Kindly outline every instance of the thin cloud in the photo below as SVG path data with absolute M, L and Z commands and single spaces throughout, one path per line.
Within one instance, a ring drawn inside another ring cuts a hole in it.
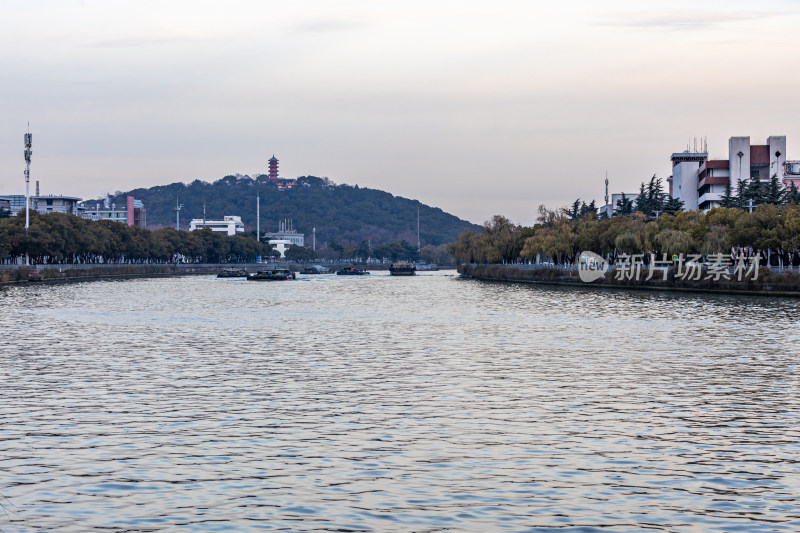
M 86 44 L 87 47 L 96 48 L 124 48 L 148 46 L 167 44 L 190 43 L 210 40 L 212 37 L 205 35 L 178 34 L 174 35 L 158 35 L 130 36 L 94 41 Z
M 651 29 L 671 31 L 689 31 L 712 28 L 734 23 L 751 22 L 781 15 L 783 13 L 773 12 L 722 12 L 700 11 L 694 10 L 687 12 L 637 13 L 618 13 L 603 18 L 598 21 L 598 25 L 616 27 L 624 27 L 640 29 Z
M 323 33 L 340 32 L 358 30 L 368 27 L 370 25 L 360 20 L 333 18 L 317 18 L 303 21 L 294 25 L 293 30 L 297 33 Z

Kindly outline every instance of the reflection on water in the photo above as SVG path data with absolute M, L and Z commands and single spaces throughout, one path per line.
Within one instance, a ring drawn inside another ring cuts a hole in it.
M 0 531 L 288 530 L 293 531 L 549 531 L 800 531 L 800 407 L 798 397 L 798 306 L 796 300 L 561 289 L 485 283 L 457 279 L 453 272 L 426 273 L 412 278 L 393 278 L 378 272 L 368 277 L 308 276 L 293 282 L 260 283 L 203 277 L 16 287 L 0 290 Z

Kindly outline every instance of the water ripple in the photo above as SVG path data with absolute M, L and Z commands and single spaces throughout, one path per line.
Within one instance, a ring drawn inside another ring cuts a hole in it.
M 800 402 L 798 392 L 797 304 L 792 300 L 528 287 L 459 280 L 449 271 L 408 278 L 315 276 L 284 283 L 261 284 L 202 277 L 12 287 L 0 290 L 3 349 L 0 358 L 0 525 L 3 533 L 37 531 L 550 531 L 567 532 L 686 531 L 800 531 Z

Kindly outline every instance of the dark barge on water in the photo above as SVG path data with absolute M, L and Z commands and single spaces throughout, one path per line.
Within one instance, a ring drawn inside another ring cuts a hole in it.
M 389 270 L 391 275 L 396 276 L 412 276 L 416 274 L 416 268 L 414 263 L 392 263 Z
M 277 269 L 273 270 L 262 270 L 248 276 L 247 280 L 258 281 L 274 281 L 291 280 L 296 279 L 295 273 L 287 269 Z
M 243 269 L 226 269 L 218 273 L 217 278 L 233 278 L 248 277 L 247 271 Z
M 340 269 L 335 273 L 338 275 L 369 275 L 370 273 L 366 271 L 358 269 L 352 266 L 344 267 Z

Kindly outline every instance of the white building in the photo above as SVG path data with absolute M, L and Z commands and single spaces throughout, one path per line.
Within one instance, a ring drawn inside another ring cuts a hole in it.
M 30 208 L 43 214 L 54 212 L 76 215 L 78 215 L 78 204 L 82 198 L 65 196 L 47 195 L 32 195 L 30 198 Z M 10 195 L 3 197 L 9 201 L 11 216 L 15 216 L 21 211 L 25 210 L 26 200 L 25 195 Z
M 192 219 L 190 223 L 190 231 L 207 228 L 215 232 L 224 233 L 228 235 L 233 235 L 244 232 L 244 225 L 240 216 L 224 216 L 222 220 L 212 220 Z
M 293 226 L 291 219 L 287 219 L 279 223 L 279 230 L 275 232 L 270 232 L 262 234 L 263 239 L 268 240 L 271 244 L 273 240 L 278 241 L 288 241 L 291 245 L 304 246 L 304 234 L 296 231 Z
M 671 195 L 683 201 L 685 210 L 706 210 L 719 206 L 729 183 L 734 193 L 740 180 L 749 183 L 751 179 L 756 179 L 763 183 L 768 182 L 774 175 L 782 185 L 787 187 L 793 182 L 800 183 L 800 165 L 792 166 L 793 162 L 786 159 L 786 136 L 769 136 L 765 145 L 750 145 L 750 137 L 730 137 L 728 159 L 710 160 L 707 152 L 692 152 L 688 150 L 672 154 L 673 174 L 668 179 Z M 792 174 L 796 168 L 799 174 Z

